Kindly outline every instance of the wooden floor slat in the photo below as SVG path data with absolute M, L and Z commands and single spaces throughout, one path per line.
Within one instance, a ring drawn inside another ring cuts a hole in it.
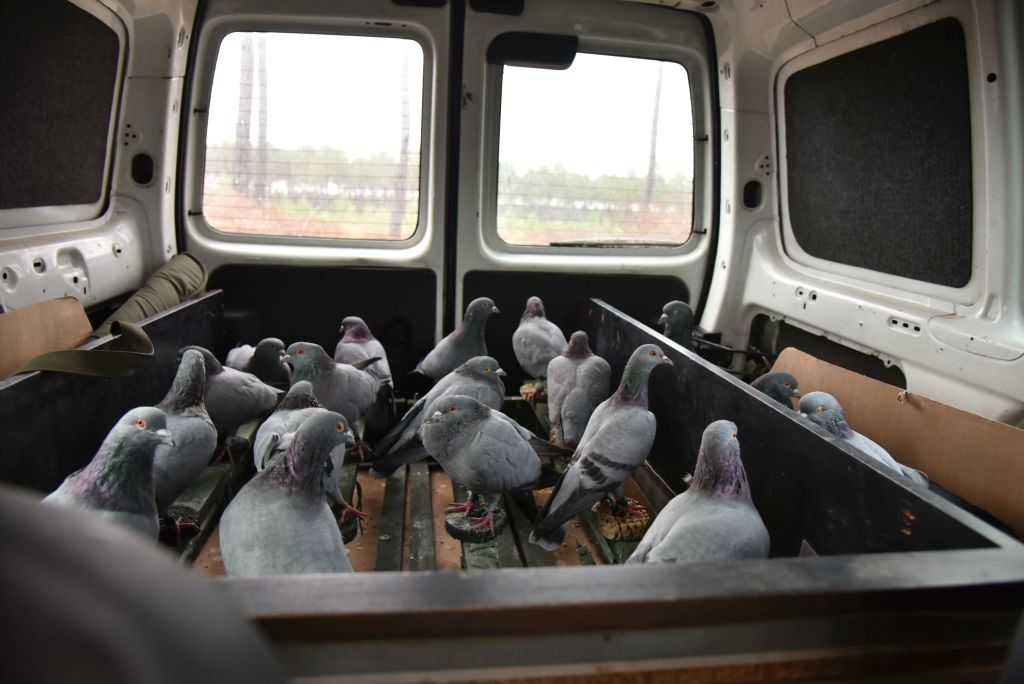
M 408 466 L 402 466 L 387 478 L 380 516 L 377 553 L 375 571 L 396 571 L 402 568 L 402 551 L 404 536 L 404 527 Z
M 420 461 L 409 466 L 408 502 L 408 516 L 409 540 L 407 558 L 409 571 L 435 570 L 434 526 L 431 505 L 431 486 L 428 462 Z

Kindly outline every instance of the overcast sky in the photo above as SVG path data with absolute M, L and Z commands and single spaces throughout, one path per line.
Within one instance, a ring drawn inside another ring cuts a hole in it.
M 381 151 L 397 159 L 401 142 L 402 64 L 409 62 L 410 148 L 418 150 L 423 60 L 421 47 L 412 40 L 346 36 L 266 34 L 268 97 L 268 140 L 279 148 L 328 147 L 344 150 L 349 158 L 364 158 Z M 520 170 L 560 164 L 569 171 L 591 175 L 646 175 L 650 150 L 651 124 L 660 62 L 581 54 L 566 71 L 505 67 L 503 82 L 500 158 Z M 665 62 L 660 102 L 657 163 L 659 176 L 692 175 L 693 149 L 690 95 L 684 68 Z M 207 139 L 214 144 L 234 141 L 238 108 L 240 55 L 243 33 L 227 35 L 218 54 Z M 255 143 L 260 84 L 254 88 L 252 137 Z

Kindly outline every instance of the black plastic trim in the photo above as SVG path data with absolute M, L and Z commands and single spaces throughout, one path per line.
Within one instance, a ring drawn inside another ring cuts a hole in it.
M 527 32 L 508 32 L 499 35 L 488 46 L 486 58 L 489 63 L 555 69 L 565 69 L 571 66 L 578 50 L 578 36 Z

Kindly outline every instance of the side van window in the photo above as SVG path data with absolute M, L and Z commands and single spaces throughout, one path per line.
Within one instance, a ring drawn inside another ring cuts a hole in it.
M 202 207 L 209 226 L 224 233 L 287 237 L 371 240 L 406 240 L 416 232 L 419 213 L 420 137 L 422 115 L 423 51 L 417 41 L 395 37 L 235 32 L 224 37 L 217 58 L 209 108 Z
M 675 62 L 579 52 L 568 69 L 556 70 L 505 65 L 502 72 L 496 225 L 498 237 L 507 244 L 529 246 L 676 246 L 686 242 L 691 233 L 693 213 L 693 117 L 688 76 L 685 67 Z
M 0 12 L 0 41 L 3 45 L 0 75 L 5 91 L 0 113 L 0 228 L 88 220 L 100 216 L 106 204 L 112 158 L 111 145 L 122 66 L 123 26 L 112 12 L 98 3 L 61 0 L 40 0 L 30 3 L 5 3 Z

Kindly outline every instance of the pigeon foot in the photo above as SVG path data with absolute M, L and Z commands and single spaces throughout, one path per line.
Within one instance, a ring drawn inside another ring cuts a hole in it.
M 454 502 L 445 509 L 445 513 L 458 512 L 463 512 L 468 516 L 474 509 L 476 505 L 475 501 L 470 500 L 463 503 Z
M 469 529 L 474 531 L 482 529 L 488 526 L 492 534 L 496 534 L 495 529 L 494 511 L 488 511 L 483 517 L 469 517 L 469 521 L 476 523 L 478 523 Z
M 346 503 L 338 520 L 339 525 L 343 524 L 350 515 L 360 521 L 366 517 L 366 513 Z

